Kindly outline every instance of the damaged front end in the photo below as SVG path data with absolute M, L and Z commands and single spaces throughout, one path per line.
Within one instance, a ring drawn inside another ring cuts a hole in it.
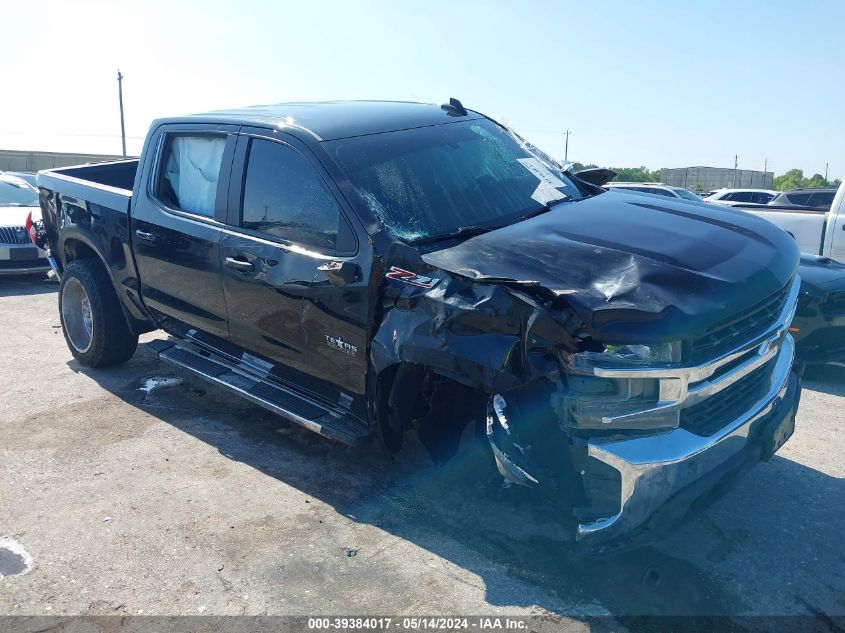
M 377 373 L 396 366 L 418 368 L 402 374 L 402 392 L 391 401 L 394 413 L 402 407 L 399 403 L 423 391 L 424 374 L 455 382 L 487 398 L 485 431 L 497 469 L 506 482 L 538 490 L 569 509 L 577 521 L 576 538 L 597 552 L 652 539 L 663 526 L 673 525 L 750 464 L 769 457 L 791 434 L 799 388 L 792 368 L 794 345 L 787 331 L 795 309 L 800 279 L 796 277 L 774 294 L 700 336 L 650 344 L 601 344 L 564 298 L 535 283 L 505 279 L 473 279 L 424 265 L 424 273 L 402 279 L 405 269 L 389 274 L 384 293 L 383 318 L 371 344 L 371 358 Z M 438 418 L 447 415 L 448 406 L 439 410 Z
M 705 505 L 754 462 L 770 457 L 792 434 L 800 389 L 792 368 L 795 346 L 787 330 L 794 314 L 800 282 L 796 277 L 774 304 L 776 318 L 704 363 L 683 362 L 690 354 L 671 344 L 656 358 L 644 359 L 655 350 L 628 350 L 628 354 L 587 352 L 569 355 L 560 385 L 545 396 L 550 407 L 554 409 L 560 429 L 570 438 L 569 453 L 559 461 L 575 467 L 583 505 L 573 507 L 578 522 L 576 538 L 591 548 L 604 550 L 652 539 Z M 510 482 L 528 487 L 557 486 L 548 476 L 549 464 L 538 462 L 535 446 L 542 438 L 532 437 L 533 444 L 521 437 L 524 427 L 534 425 L 534 417 L 518 415 L 522 393 L 492 395 L 488 409 L 487 434 L 500 472 Z

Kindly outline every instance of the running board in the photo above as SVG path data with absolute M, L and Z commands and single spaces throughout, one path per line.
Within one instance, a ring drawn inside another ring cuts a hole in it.
M 156 351 L 161 359 L 188 370 L 199 377 L 228 389 L 248 400 L 308 429 L 331 439 L 339 441 L 351 446 L 358 446 L 368 439 L 369 433 L 363 424 L 341 411 L 330 409 L 280 386 L 266 382 L 228 363 L 224 359 L 210 357 L 180 346 L 171 341 L 157 340 L 146 344 Z

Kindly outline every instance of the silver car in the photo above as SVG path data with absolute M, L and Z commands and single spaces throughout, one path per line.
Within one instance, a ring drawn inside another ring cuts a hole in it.
M 40 213 L 37 190 L 21 178 L 12 175 L 0 173 L 0 275 L 13 275 L 34 273 L 43 274 L 51 269 L 45 251 L 32 244 L 27 227 L 27 220 L 31 213 L 35 215 Z

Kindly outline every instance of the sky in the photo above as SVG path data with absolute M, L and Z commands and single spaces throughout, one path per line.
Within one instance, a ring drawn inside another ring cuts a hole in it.
M 845 1 L 708 1 L 476 2 L 472 0 L 276 2 L 236 1 L 4 1 L 0 15 L 0 149 L 121 153 L 116 73 L 120 68 L 123 78 L 128 153 L 139 154 L 146 131 L 154 118 L 228 107 L 305 100 L 356 99 L 410 100 L 443 103 L 452 97 L 507 124 L 553 156 L 564 158 L 564 130 L 571 129 L 568 160 L 611 166 L 681 167 L 698 165 L 733 167 L 735 154 L 741 169 L 772 169 L 777 175 L 795 166 L 809 175 L 829 169 L 830 178 L 845 177 L 845 47 L 841 46 Z

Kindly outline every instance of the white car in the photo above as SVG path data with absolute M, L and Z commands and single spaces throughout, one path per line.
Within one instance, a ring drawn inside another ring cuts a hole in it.
M 739 204 L 767 204 L 773 200 L 778 194 L 776 191 L 764 189 L 745 189 L 723 188 L 711 192 L 703 198 L 705 202 L 716 203 L 732 206 Z
M 673 198 L 679 198 L 692 201 L 701 202 L 701 198 L 692 192 L 680 187 L 669 186 L 661 183 L 631 182 L 610 182 L 603 186 L 609 189 L 622 189 Z
M 27 220 L 30 214 L 40 214 L 37 190 L 21 178 L 11 175 L 0 173 L 0 275 L 14 275 L 35 273 L 44 274 L 51 268 L 44 251 L 33 244 L 27 229 Z

